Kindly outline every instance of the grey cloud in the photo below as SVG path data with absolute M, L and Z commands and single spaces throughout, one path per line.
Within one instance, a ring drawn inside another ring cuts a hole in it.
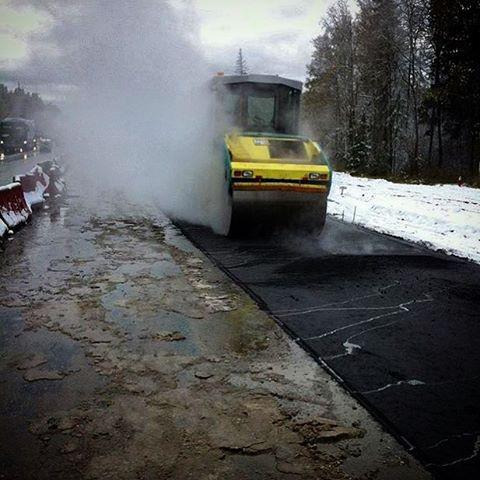
M 108 77 L 114 70 L 116 76 L 122 76 L 122 71 L 129 68 L 128 57 L 133 58 L 140 78 L 142 74 L 142 58 L 147 69 L 152 62 L 157 62 L 159 68 L 177 54 L 181 55 L 181 43 L 185 41 L 184 36 L 178 35 L 179 46 L 174 40 L 157 51 L 152 46 L 151 37 L 155 31 L 169 30 L 174 33 L 169 38 L 176 39 L 175 30 L 179 28 L 175 23 L 174 15 L 169 6 L 162 0 L 140 0 L 133 2 L 122 0 L 83 0 L 77 4 L 66 0 L 16 0 L 10 5 L 19 6 L 30 6 L 48 13 L 53 19 L 53 28 L 47 32 L 33 34 L 28 39 L 30 56 L 27 62 L 14 68 L 3 69 L 0 73 L 4 80 L 33 85 L 55 84 L 76 85 L 92 82 L 92 75 L 99 81 L 108 82 Z M 302 80 L 305 75 L 305 64 L 308 60 L 308 41 L 302 40 L 302 32 L 279 32 L 240 45 L 244 50 L 250 71 L 281 74 Z M 209 50 L 208 55 L 212 63 L 210 71 L 222 70 L 228 72 L 233 70 L 237 49 L 230 47 L 223 49 Z M 305 9 L 306 2 L 299 2 L 293 7 L 284 8 L 276 13 L 285 16 L 300 15 Z M 297 56 L 281 52 L 283 46 L 298 45 L 300 50 Z M 186 75 L 195 75 L 186 63 L 183 67 Z M 103 69 L 101 65 L 108 61 L 110 69 Z M 118 69 L 111 68 L 116 61 Z M 126 78 L 131 79 L 130 73 Z
M 142 75 L 142 63 L 138 58 L 144 58 L 146 68 L 153 62 L 158 62 L 159 69 L 171 56 L 180 55 L 185 39 L 177 29 L 173 12 L 164 0 L 137 0 L 135 3 L 123 0 L 84 0 L 77 4 L 60 0 L 40 0 L 32 1 L 20 0 L 14 2 L 15 7 L 28 5 L 47 12 L 53 19 L 53 27 L 47 32 L 33 34 L 28 38 L 29 58 L 25 63 L 10 69 L 3 68 L 0 75 L 6 80 L 15 81 L 20 79 L 23 83 L 34 84 L 56 83 L 77 85 L 90 82 L 95 75 L 99 81 L 108 81 L 108 76 L 115 72 L 116 81 L 129 66 L 129 57 L 140 70 L 137 74 Z M 169 43 L 156 50 L 151 37 L 162 31 L 168 32 Z M 190 73 L 188 64 L 183 64 L 185 74 Z M 117 70 L 111 68 L 114 62 L 118 62 Z M 101 68 L 107 61 L 109 65 L 108 69 Z M 130 74 L 125 76 L 131 78 Z
M 242 48 L 250 72 L 255 73 L 265 73 L 282 75 L 304 81 L 308 56 L 309 42 L 302 42 L 299 32 L 295 33 L 282 34 L 278 33 L 263 37 L 254 42 L 245 42 L 238 46 Z M 217 70 L 227 73 L 232 73 L 237 53 L 236 49 L 229 48 L 215 50 Z M 282 53 L 282 44 L 293 44 L 297 45 L 301 51 L 298 55 L 291 55 L 287 53 Z

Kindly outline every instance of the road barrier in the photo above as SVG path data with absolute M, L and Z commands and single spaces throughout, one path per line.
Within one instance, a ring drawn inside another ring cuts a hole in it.
M 6 224 L 0 219 L 0 239 L 8 232 L 8 228 Z
M 63 169 L 55 161 L 47 161 L 39 163 L 39 165 L 48 176 L 49 178 L 49 183 L 47 188 L 45 192 L 48 196 L 52 197 L 56 197 L 60 196 L 65 193 L 66 187 L 65 183 L 63 179 Z
M 32 207 L 43 204 L 45 198 L 55 198 L 60 196 L 65 193 L 66 187 L 63 177 L 64 170 L 54 160 L 40 163 L 26 174 L 15 176 L 12 183 L 0 188 L 0 238 L 4 237 L 7 233 L 11 233 L 12 229 L 25 222 L 29 219 L 32 213 Z
M 41 205 L 44 201 L 44 195 L 48 188 L 50 181 L 48 176 L 43 171 L 41 167 L 37 165 L 32 170 L 25 174 L 14 177 L 13 181 L 21 184 L 24 194 L 26 202 L 30 208 Z
M 21 184 L 16 182 L 0 187 L 0 219 L 11 229 L 27 221 L 30 217 L 32 212 L 25 199 Z

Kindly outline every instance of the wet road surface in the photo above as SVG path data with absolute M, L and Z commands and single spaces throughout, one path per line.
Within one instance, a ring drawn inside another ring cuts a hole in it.
M 5 185 L 12 182 L 14 176 L 23 174 L 31 170 L 34 166 L 40 162 L 51 159 L 54 155 L 51 153 L 28 152 L 30 153 L 23 155 L 11 155 L 7 156 L 2 160 L 0 160 L 0 186 Z
M 439 478 L 476 478 L 480 464 L 480 351 L 478 347 L 480 336 L 480 266 L 459 259 L 435 253 L 417 246 L 328 218 L 321 240 L 283 234 L 268 238 L 253 238 L 230 239 L 214 235 L 209 229 L 181 224 L 181 229 L 192 241 L 249 293 L 350 391 L 396 435 Z
M 154 208 L 132 204 L 117 194 L 95 198 L 76 195 L 72 189 L 66 203 L 50 202 L 4 245 L 0 257 L 0 480 L 56 480 L 210 479 L 353 480 L 426 480 L 430 477 L 418 464 L 372 417 L 299 347 L 247 295 L 216 268 Z

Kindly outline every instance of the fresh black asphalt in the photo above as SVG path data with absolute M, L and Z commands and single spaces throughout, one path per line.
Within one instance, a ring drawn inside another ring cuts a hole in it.
M 216 235 L 206 228 L 180 224 L 182 231 L 219 266 L 238 283 L 354 395 L 439 478 L 477 479 L 480 464 L 480 266 L 454 257 L 435 253 L 421 247 L 329 218 L 320 239 L 282 231 L 269 237 L 252 235 L 244 238 L 232 239 Z

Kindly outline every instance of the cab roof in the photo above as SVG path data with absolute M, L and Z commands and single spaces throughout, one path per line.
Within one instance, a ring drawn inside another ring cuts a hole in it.
M 214 79 L 215 83 L 227 84 L 250 83 L 256 83 L 269 84 L 284 85 L 297 90 L 301 91 L 303 86 L 302 82 L 295 80 L 290 79 L 276 75 L 256 74 L 248 74 L 246 75 L 217 75 Z

